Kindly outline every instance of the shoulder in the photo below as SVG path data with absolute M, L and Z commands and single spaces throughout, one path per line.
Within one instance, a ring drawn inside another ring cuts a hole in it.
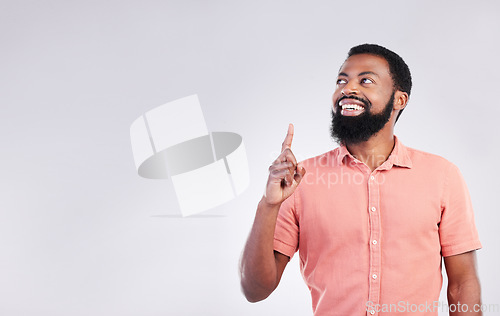
M 410 159 L 412 164 L 411 173 L 415 176 L 424 178 L 431 182 L 439 183 L 446 186 L 448 184 L 454 182 L 462 182 L 463 177 L 461 171 L 454 163 L 439 155 L 408 147 L 406 147 L 407 155 Z
M 413 165 L 416 166 L 433 167 L 441 169 L 445 168 L 446 169 L 457 167 L 447 159 L 439 155 L 427 152 L 409 147 L 406 147 L 406 149 L 408 156 L 411 160 Z

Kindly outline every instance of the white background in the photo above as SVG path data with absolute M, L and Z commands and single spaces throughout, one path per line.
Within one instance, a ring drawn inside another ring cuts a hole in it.
M 410 101 L 395 130 L 405 145 L 441 155 L 459 166 L 469 186 L 483 248 L 477 254 L 485 304 L 500 304 L 498 224 L 500 220 L 498 203 L 499 187 L 498 147 L 500 66 L 499 59 L 500 4 L 496 1 L 111 1 L 0 1 L 0 316 L 110 315 L 311 315 L 310 295 L 300 276 L 297 255 L 289 265 L 277 290 L 264 302 L 250 305 L 241 294 L 236 267 L 267 177 L 267 168 L 279 150 L 289 122 L 295 123 L 294 151 L 301 160 L 335 148 L 329 137 L 330 109 L 336 74 L 350 47 L 367 42 L 384 45 L 400 54 L 409 65 L 415 82 Z M 209 131 L 234 131 L 244 137 L 252 180 L 249 189 L 233 201 L 191 218 L 181 218 L 171 181 L 140 179 L 134 167 L 129 136 L 130 123 L 143 113 L 166 102 L 198 93 Z

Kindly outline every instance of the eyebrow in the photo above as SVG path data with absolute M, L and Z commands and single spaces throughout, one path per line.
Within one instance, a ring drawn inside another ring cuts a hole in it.
M 371 71 L 364 71 L 366 72 L 362 72 L 358 74 L 358 78 L 359 76 L 368 75 L 373 75 L 379 77 L 377 74 Z M 337 75 L 339 76 L 343 76 L 348 77 L 348 75 L 346 73 L 342 72 Z

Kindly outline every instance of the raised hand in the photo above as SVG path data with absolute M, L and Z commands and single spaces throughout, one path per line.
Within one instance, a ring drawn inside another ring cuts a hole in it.
M 282 152 L 269 168 L 269 175 L 264 198 L 265 202 L 271 205 L 276 205 L 281 203 L 292 194 L 302 179 L 306 171 L 300 163 L 298 164 L 291 150 L 291 146 L 294 133 L 294 128 L 292 124 L 289 124 L 288 131 L 284 141 L 282 144 Z

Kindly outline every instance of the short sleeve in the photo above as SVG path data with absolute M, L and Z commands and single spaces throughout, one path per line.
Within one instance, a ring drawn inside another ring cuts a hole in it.
M 473 209 L 469 193 L 465 182 L 462 175 L 459 170 L 455 165 L 451 164 L 446 175 L 446 179 L 444 184 L 441 220 L 439 227 L 439 231 L 442 255 L 445 257 L 459 254 L 482 248 L 475 224 Z
M 274 250 L 279 252 L 291 258 L 298 249 L 299 239 L 299 226 L 296 215 L 295 200 L 295 195 L 297 191 L 296 189 L 295 192 L 282 203 L 278 214 L 274 237 Z

